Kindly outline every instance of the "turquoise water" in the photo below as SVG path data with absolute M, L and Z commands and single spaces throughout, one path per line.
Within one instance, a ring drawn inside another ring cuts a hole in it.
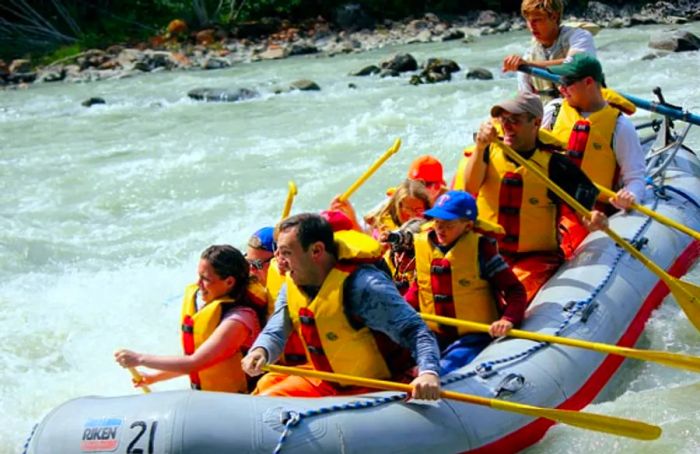
M 450 177 L 465 147 L 492 104 L 515 93 L 515 78 L 498 72 L 503 55 L 525 50 L 525 32 L 479 38 L 469 45 L 456 42 L 414 45 L 330 58 L 306 57 L 236 66 L 222 71 L 165 73 L 90 84 L 37 85 L 28 90 L 0 91 L 0 321 L 6 328 L 0 331 L 0 452 L 17 452 L 34 424 L 51 408 L 73 397 L 91 394 L 112 396 L 134 393 L 128 374 L 112 361 L 112 352 L 120 347 L 165 354 L 179 352 L 178 323 L 180 296 L 185 285 L 194 279 L 198 255 L 208 244 L 225 242 L 240 246 L 257 227 L 273 224 L 280 217 L 289 179 L 300 187 L 292 212 L 326 208 L 331 198 L 345 189 L 398 137 L 404 146 L 351 198 L 361 213 L 381 199 L 385 189 L 401 180 L 415 155 L 429 153 L 441 158 Z M 664 438 L 653 443 L 641 443 L 563 426 L 554 427 L 532 452 L 699 452 L 700 445 L 697 377 L 691 374 L 647 364 L 629 363 L 611 384 L 610 397 L 586 410 L 641 419 L 663 426 Z M 642 61 L 649 35 L 661 27 L 640 27 L 623 30 L 603 30 L 596 38 L 610 87 L 648 99 L 654 86 L 662 86 L 669 101 L 700 111 L 700 60 L 697 52 L 677 54 L 651 61 Z M 355 78 L 346 74 L 400 51 L 412 53 L 420 63 L 431 57 L 453 58 L 463 69 L 450 83 L 412 87 L 405 76 L 397 79 Z M 671 301 L 653 317 L 642 340 L 652 348 L 700 355 L 700 337 Z M 187 99 L 188 90 L 203 86 L 221 88 L 251 87 L 263 93 L 262 98 L 235 104 L 203 104 Z M 274 90 L 302 77 L 315 80 L 323 91 L 274 95 Z M 495 81 L 466 81 L 466 69 L 481 66 L 495 72 Z M 79 103 L 92 96 L 102 96 L 108 104 L 86 109 Z M 184 388 L 183 379 L 155 385 L 156 390 Z M 695 130 L 687 144 L 700 150 L 700 129 Z M 700 35 L 699 22 L 684 27 Z M 689 279 L 700 283 L 700 271 L 696 268 Z

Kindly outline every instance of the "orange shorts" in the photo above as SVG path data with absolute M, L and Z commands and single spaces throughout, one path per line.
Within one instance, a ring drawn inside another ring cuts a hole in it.
M 252 395 L 283 397 L 320 397 L 346 395 L 359 394 L 371 391 L 367 388 L 352 386 L 341 386 L 318 379 L 270 372 L 261 377 Z M 309 365 L 299 367 L 303 369 L 312 369 Z
M 515 274 L 525 288 L 527 296 L 527 302 L 530 303 L 539 290 L 556 271 L 563 262 L 563 257 L 557 252 L 549 253 L 530 253 L 512 256 L 504 256 Z

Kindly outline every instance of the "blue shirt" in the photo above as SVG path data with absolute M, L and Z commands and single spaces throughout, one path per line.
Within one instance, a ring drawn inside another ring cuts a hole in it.
M 420 372 L 430 371 L 439 374 L 439 351 L 437 343 L 432 333 L 419 316 L 405 301 L 390 278 L 384 273 L 373 267 L 361 266 L 353 275 L 346 297 L 347 309 L 351 315 L 358 317 L 370 329 L 384 333 L 401 346 L 410 349 Z M 275 304 L 275 309 L 264 328 L 253 344 L 251 350 L 258 347 L 265 349 L 270 363 L 275 362 L 282 353 L 287 339 L 293 328 L 287 306 L 286 283 L 281 289 Z

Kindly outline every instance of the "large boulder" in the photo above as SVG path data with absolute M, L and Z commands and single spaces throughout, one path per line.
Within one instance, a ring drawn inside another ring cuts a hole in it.
M 307 91 L 320 91 L 321 89 L 319 85 L 313 81 L 305 79 L 301 79 L 293 82 L 290 85 L 290 89 L 294 90 Z
M 234 102 L 254 98 L 259 96 L 258 92 L 246 88 L 242 88 L 235 90 L 208 88 L 197 88 L 189 91 L 187 94 L 192 99 L 210 102 Z
M 466 75 L 466 79 L 471 80 L 489 80 L 493 79 L 493 74 L 488 70 L 484 68 L 474 68 L 470 69 Z
M 690 32 L 682 30 L 674 30 L 653 34 L 650 38 L 649 47 L 662 50 L 675 52 L 700 50 L 700 38 Z
M 398 54 L 380 63 L 380 67 L 385 70 L 389 70 L 399 72 L 415 71 L 419 68 L 417 62 L 413 56 L 409 54 Z

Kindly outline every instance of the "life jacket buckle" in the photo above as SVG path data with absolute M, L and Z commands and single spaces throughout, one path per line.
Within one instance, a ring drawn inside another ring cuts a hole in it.
M 318 347 L 311 345 L 307 345 L 309 352 L 315 355 L 325 355 L 325 353 L 322 347 Z

